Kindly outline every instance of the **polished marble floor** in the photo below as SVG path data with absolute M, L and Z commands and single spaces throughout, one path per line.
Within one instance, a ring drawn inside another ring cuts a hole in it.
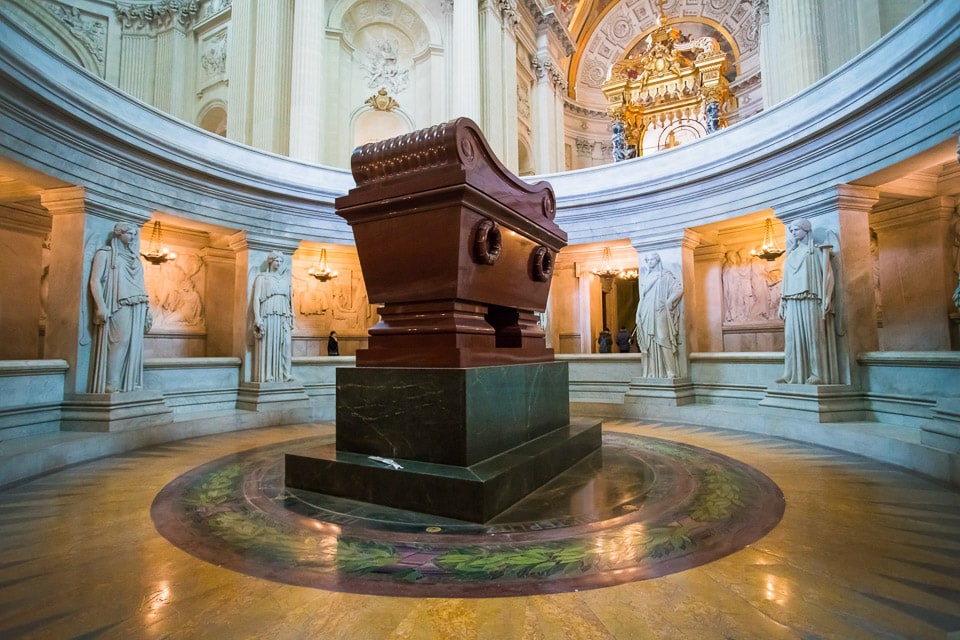
M 173 544 L 157 531 L 150 509 L 163 488 L 212 461 L 276 443 L 332 434 L 332 425 L 284 427 L 198 438 L 86 463 L 0 492 L 0 638 L 455 638 L 459 639 L 556 638 L 960 638 L 960 492 L 896 468 L 836 451 L 763 436 L 687 426 L 607 420 L 604 427 L 609 437 L 649 437 L 670 440 L 721 454 L 759 471 L 782 491 L 786 509 L 772 530 L 736 551 L 688 569 L 613 586 L 534 595 L 493 597 L 415 597 L 414 590 L 388 596 L 288 584 L 279 576 L 256 577 L 241 564 L 207 562 Z

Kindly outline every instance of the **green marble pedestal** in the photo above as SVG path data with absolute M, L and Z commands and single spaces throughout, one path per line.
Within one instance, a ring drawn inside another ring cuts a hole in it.
M 301 455 L 286 454 L 286 486 L 400 508 L 484 523 L 601 446 L 601 423 L 596 420 L 570 420 L 567 363 L 554 362 L 459 369 L 408 369 L 374 368 L 337 369 L 337 443 Z

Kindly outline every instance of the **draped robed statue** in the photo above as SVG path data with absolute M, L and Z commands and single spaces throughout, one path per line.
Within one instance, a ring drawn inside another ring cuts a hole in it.
M 835 384 L 839 382 L 835 318 L 835 285 L 833 269 L 831 263 L 832 245 L 815 245 L 810 220 L 800 219 L 790 223 L 787 228 L 788 244 L 784 266 L 778 315 L 784 322 L 784 374 L 776 382 L 796 384 Z
M 654 253 L 644 258 L 648 271 L 639 282 L 640 298 L 636 318 L 636 333 L 639 350 L 643 355 L 643 377 L 656 378 L 679 378 L 680 310 L 679 304 L 683 294 L 682 283 L 672 272 L 663 268 L 659 254 Z
M 273 252 L 267 256 L 267 270 L 257 275 L 254 281 L 251 301 L 253 321 L 253 335 L 254 339 L 252 377 L 253 382 L 284 382 L 292 380 L 292 333 L 294 325 L 294 318 L 292 306 L 292 283 L 282 270 L 284 258 L 281 254 Z
M 92 357 L 93 369 L 89 387 L 89 393 L 108 393 L 133 391 L 143 388 L 144 333 L 150 330 L 152 319 L 141 260 L 137 250 L 137 229 L 133 224 L 120 222 L 115 225 L 108 245 L 97 250 L 92 261 L 89 286 L 93 301 L 94 339 Z

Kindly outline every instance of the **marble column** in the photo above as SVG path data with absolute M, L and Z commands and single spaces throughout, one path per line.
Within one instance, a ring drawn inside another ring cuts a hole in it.
M 548 340 L 552 340 L 555 351 L 559 354 L 581 353 L 581 332 L 578 319 L 581 313 L 581 308 L 589 304 L 580 295 L 580 266 L 565 249 L 558 254 L 552 278 L 547 312 L 549 327 Z
M 532 154 L 535 173 L 545 173 L 556 172 L 564 168 L 563 145 L 564 138 L 562 96 L 566 89 L 562 73 L 550 55 L 548 47 L 548 35 L 545 27 L 541 27 L 537 40 L 538 53 L 530 60 L 535 79 L 531 97 L 531 113 L 533 145 Z
M 205 286 L 204 299 L 206 326 L 206 357 L 216 357 L 241 356 L 243 352 L 234 350 L 234 335 L 235 327 L 243 325 L 247 319 L 245 315 L 235 317 L 235 288 L 236 257 L 232 249 L 219 247 L 205 247 L 200 253 L 205 269 Z
M 42 347 L 40 333 L 42 313 L 41 298 L 41 282 L 43 278 L 44 242 L 50 230 L 50 220 L 40 212 L 9 208 L 0 205 L 0 290 L 5 298 L 0 306 L 0 329 L 4 338 L 0 343 L 0 360 L 29 360 L 41 357 Z
M 322 150 L 323 124 L 325 120 L 325 107 L 329 86 L 324 81 L 323 50 L 325 43 L 325 21 L 324 0 L 296 0 L 294 8 L 291 83 L 290 128 L 289 155 L 295 159 L 316 163 L 323 163 Z
M 121 45 L 123 53 L 121 57 L 118 87 L 125 92 L 149 104 L 154 104 L 154 92 L 156 57 L 156 41 L 150 34 L 139 31 L 130 33 L 125 30 L 121 37 Z
M 227 71 L 228 81 L 228 118 L 226 135 L 229 139 L 246 144 L 252 144 L 251 131 L 251 98 L 254 86 L 251 79 L 256 37 L 254 15 L 255 0 L 232 0 L 232 4 L 228 35 Z
M 266 271 L 268 254 L 275 252 L 284 256 L 284 265 L 280 275 L 292 284 L 292 256 L 298 245 L 297 241 L 286 241 L 280 238 L 263 236 L 240 231 L 230 237 L 230 248 L 235 255 L 233 321 L 233 353 L 243 358 L 242 377 L 237 403 L 239 409 L 255 411 L 297 409 L 307 408 L 309 401 L 302 384 L 296 381 L 266 382 L 255 382 L 253 371 L 255 340 L 254 342 L 252 305 L 258 303 L 253 298 L 253 287 L 257 276 Z
M 117 431 L 166 423 L 172 421 L 172 413 L 163 400 L 162 394 L 148 389 L 110 393 L 88 393 L 93 365 L 93 312 L 89 286 L 91 266 L 95 251 L 107 245 L 117 221 L 131 223 L 138 229 L 151 217 L 152 212 L 80 187 L 45 190 L 41 195 L 41 204 L 52 215 L 49 296 L 58 303 L 49 305 L 44 357 L 65 360 L 70 366 L 65 376 L 61 428 L 65 430 L 98 431 Z
M 595 303 L 594 298 L 591 294 L 591 286 L 594 276 L 589 270 L 585 270 L 583 264 L 575 263 L 575 273 L 577 280 L 577 298 L 579 303 L 575 311 L 574 324 L 574 333 L 579 336 L 579 349 L 576 353 L 593 353 L 597 351 L 596 344 L 597 336 L 593 330 L 594 324 L 591 320 Z
M 724 308 L 722 275 L 723 247 L 719 243 L 699 248 L 694 252 L 695 268 L 693 272 L 695 276 L 695 294 L 689 296 L 688 315 L 695 326 L 696 346 L 691 352 L 723 352 L 723 334 Z
M 453 36 L 449 48 L 451 64 L 448 75 L 452 87 L 451 118 L 464 116 L 472 119 L 483 127 L 482 123 L 480 82 L 481 78 L 480 49 L 480 29 L 479 6 L 477 0 L 459 0 L 452 3 L 452 30 Z
M 255 9 L 255 50 L 253 60 L 253 79 L 251 109 L 251 144 L 255 147 L 284 155 L 289 152 L 290 129 L 291 63 L 291 49 L 277 44 L 291 41 L 293 34 L 293 12 L 289 0 L 276 0 L 272 2 L 257 2 Z
M 193 114 L 188 112 L 185 99 L 185 82 L 190 73 L 187 69 L 186 56 L 186 33 L 175 19 L 171 25 L 156 33 L 156 53 L 155 62 L 151 70 L 155 77 L 154 84 L 154 106 L 167 113 L 190 122 L 193 122 Z
M 954 239 L 952 230 L 956 198 L 938 196 L 878 212 L 871 217 L 871 226 L 877 233 L 883 317 L 879 348 L 885 351 L 947 351 L 951 349 L 949 315 L 954 309 L 952 295 L 956 287 L 952 252 Z
M 807 88 L 825 75 L 823 56 L 824 40 L 820 0 L 776 0 L 768 3 L 769 13 L 769 26 L 761 35 L 766 36 L 762 54 L 770 62 L 769 69 L 764 69 L 764 85 L 772 74 L 777 77 L 773 93 L 764 92 L 764 102 L 766 107 L 772 106 Z
M 483 90 L 481 125 L 487 139 L 498 158 L 512 171 L 518 172 L 517 125 L 516 29 L 519 19 L 515 0 L 482 0 L 480 15 L 481 53 L 481 74 Z

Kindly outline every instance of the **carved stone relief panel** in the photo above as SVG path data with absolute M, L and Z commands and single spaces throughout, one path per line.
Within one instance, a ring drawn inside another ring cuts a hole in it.
M 777 312 L 780 299 L 780 288 L 783 275 L 783 256 L 773 261 L 763 260 L 751 255 L 748 247 L 728 247 L 722 259 L 721 279 L 723 294 L 723 326 L 765 323 L 780 323 Z
M 43 5 L 47 11 L 60 21 L 66 28 L 71 36 L 87 53 L 95 68 L 89 69 L 101 77 L 105 75 L 106 57 L 107 22 L 104 18 L 81 10 L 74 6 L 48 0 Z
M 199 88 L 205 89 L 226 79 L 227 51 L 227 40 L 228 34 L 227 29 L 224 27 L 201 36 L 198 49 L 198 69 L 197 73 Z
M 359 263 L 344 264 L 331 259 L 330 267 L 338 272 L 337 276 L 323 282 L 309 275 L 308 270 L 317 260 L 308 254 L 301 256 L 298 252 L 293 261 L 293 305 L 296 322 L 295 336 L 326 338 L 331 330 L 347 336 L 365 336 L 368 330 L 377 320 L 376 307 L 368 301 Z
M 174 261 L 155 266 L 144 261 L 144 274 L 153 320 L 152 333 L 180 333 L 187 334 L 206 333 L 206 322 L 204 308 L 205 276 L 203 258 L 191 248 L 176 247 L 177 256 Z
M 363 34 L 365 42 L 360 60 L 360 64 L 366 87 L 373 89 L 385 88 L 392 94 L 398 94 L 407 88 L 410 74 L 408 62 L 401 55 L 401 39 L 407 39 L 401 32 L 385 27 L 378 29 L 369 29 Z

